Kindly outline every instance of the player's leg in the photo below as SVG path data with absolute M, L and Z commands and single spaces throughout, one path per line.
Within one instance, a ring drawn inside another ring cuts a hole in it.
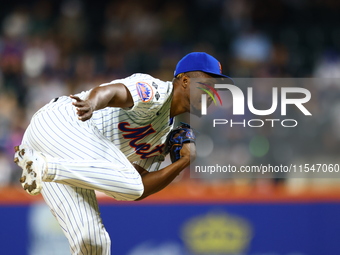
M 47 183 L 42 183 L 43 187 L 42 194 L 51 211 L 58 221 L 69 242 L 72 254 L 80 254 L 84 255 L 91 254 L 96 254 L 105 255 L 110 254 L 110 239 L 103 225 L 100 215 L 95 194 L 93 190 L 89 190 L 56 183 Z M 62 154 L 62 148 L 59 148 L 49 142 L 48 138 L 44 141 L 41 140 L 41 135 L 48 135 L 41 129 L 33 128 L 34 120 L 26 132 L 23 141 L 29 147 L 35 150 L 39 150 L 52 156 L 63 155 L 65 159 L 73 159 L 73 153 Z
M 135 173 L 135 169 L 128 165 L 123 165 L 119 163 L 95 159 L 89 160 L 81 159 L 60 159 L 49 156 L 45 156 L 41 153 L 36 151 L 25 144 L 16 147 L 17 152 L 15 157 L 16 161 L 23 169 L 23 175 L 20 180 L 24 188 L 29 194 L 36 195 L 40 193 L 43 182 L 55 182 L 67 185 L 97 190 L 102 192 L 118 200 L 134 200 L 141 196 L 144 188 L 139 174 Z
M 98 190 L 118 200 L 134 200 L 141 196 L 144 190 L 140 175 L 136 172 L 132 165 L 131 166 L 123 165 L 117 162 L 113 163 L 100 160 L 84 160 L 80 163 L 79 160 L 63 160 L 61 159 L 47 158 L 49 173 L 44 180 L 46 182 L 53 182 L 90 189 Z
M 43 183 L 43 187 L 42 194 L 52 213 L 56 218 L 69 242 L 71 253 L 74 255 L 94 255 L 109 255 L 110 253 L 111 243 L 110 238 L 102 222 L 94 191 L 50 182 L 52 183 Z
M 36 163 L 29 165 L 28 164 L 32 157 L 28 150 L 24 155 L 20 155 L 23 147 L 24 149 L 26 141 L 35 146 L 35 150 L 43 152 L 46 156 L 48 165 L 47 173 L 44 177 L 44 181 L 51 181 L 73 186 L 99 190 L 119 200 L 134 200 L 143 194 L 143 184 L 139 174 L 121 151 L 116 146 L 106 139 L 92 123 L 91 121 L 83 122 L 79 121 L 73 112 L 65 111 L 61 114 L 59 108 L 54 108 L 47 111 L 42 111 L 33 118 L 29 127 L 26 131 L 22 146 L 19 147 L 16 157 L 22 163 L 23 172 L 31 172 L 40 165 Z M 43 161 L 37 156 L 37 161 Z

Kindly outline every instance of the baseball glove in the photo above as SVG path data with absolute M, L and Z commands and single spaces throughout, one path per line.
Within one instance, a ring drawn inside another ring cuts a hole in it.
M 165 144 L 165 154 L 166 156 L 169 152 L 170 153 L 170 157 L 172 162 L 173 163 L 180 159 L 180 150 L 181 150 L 184 143 L 188 143 L 192 142 L 195 143 L 196 136 L 193 129 L 189 126 L 191 125 L 181 122 L 181 125 L 171 130 L 167 137 Z

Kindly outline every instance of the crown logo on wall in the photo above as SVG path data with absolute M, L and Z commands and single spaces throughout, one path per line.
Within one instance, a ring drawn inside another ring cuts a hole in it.
M 190 219 L 183 227 L 183 234 L 182 238 L 189 249 L 196 254 L 237 254 L 244 251 L 248 248 L 251 237 L 251 225 L 244 219 L 236 216 L 232 216 L 225 213 L 220 213 L 218 214 L 208 214 L 204 216 L 201 216 Z

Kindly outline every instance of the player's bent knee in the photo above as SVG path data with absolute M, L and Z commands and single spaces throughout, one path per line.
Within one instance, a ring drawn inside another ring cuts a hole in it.
M 143 195 L 144 191 L 144 186 L 142 180 L 143 179 L 139 176 L 136 180 L 131 186 L 130 188 L 131 192 L 131 201 L 133 201 L 137 199 Z
M 140 187 L 138 191 L 137 191 L 135 195 L 136 195 L 136 198 L 133 200 L 135 200 L 142 196 L 144 192 L 144 186 L 142 182 L 139 186 Z
M 124 186 L 121 186 L 117 189 L 115 188 L 109 191 L 103 192 L 107 195 L 117 200 L 122 201 L 134 201 L 143 195 L 144 191 L 144 187 L 141 176 L 138 174 L 136 174 L 134 179 L 129 178 L 130 181 L 124 183 Z M 133 171 L 137 171 L 134 168 Z
M 134 185 L 134 188 L 129 195 L 128 201 L 134 201 L 143 195 L 144 191 L 144 186 L 142 182 L 138 183 L 140 184 Z

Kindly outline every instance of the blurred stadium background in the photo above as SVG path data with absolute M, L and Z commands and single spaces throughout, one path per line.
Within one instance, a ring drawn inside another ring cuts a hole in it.
M 336 0 L 242 0 L 138 1 L 24 0 L 18 0 L 1 5 L 0 12 L 0 232 L 1 254 L 69 254 L 66 240 L 40 197 L 27 196 L 19 187 L 20 170 L 13 162 L 13 147 L 19 143 L 33 113 L 54 97 L 75 93 L 136 72 L 145 72 L 164 80 L 172 80 L 175 65 L 182 56 L 192 51 L 204 51 L 220 59 L 225 74 L 235 77 L 259 77 L 340 78 L 340 2 Z M 146 255 L 229 254 L 268 255 L 340 255 L 338 237 L 340 233 L 340 188 L 338 179 L 287 179 L 221 180 L 191 179 L 187 170 L 167 188 L 142 202 L 134 203 L 116 202 L 98 194 L 104 222 L 112 238 L 112 254 Z M 321 84 L 316 89 L 311 87 L 312 98 L 310 105 L 317 117 L 315 122 L 305 122 L 286 143 L 282 151 L 303 152 L 304 159 L 312 161 L 320 155 L 336 162 L 340 147 L 340 125 L 339 84 Z M 230 151 L 244 141 L 237 129 L 227 135 L 232 141 Z M 270 151 L 260 160 L 275 165 L 279 163 Z M 280 141 L 268 133 L 264 133 L 272 147 L 280 148 Z

